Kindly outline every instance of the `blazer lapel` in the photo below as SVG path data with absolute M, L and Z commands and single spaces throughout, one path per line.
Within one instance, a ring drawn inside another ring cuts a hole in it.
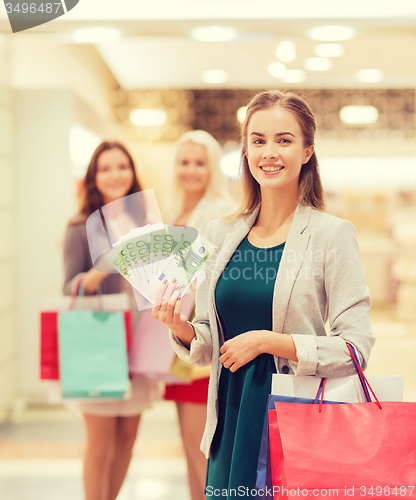
M 311 207 L 298 204 L 283 252 L 275 284 L 273 298 L 273 316 L 272 320 L 273 330 L 282 334 L 288 305 L 294 284 L 297 278 L 305 257 L 310 237 L 310 233 L 307 228 L 311 211 Z
M 229 261 L 241 242 L 249 232 L 257 217 L 260 206 L 253 213 L 238 220 L 235 225 L 233 231 L 227 234 L 222 245 L 214 267 L 214 272 L 211 283 L 212 299 L 214 299 L 215 289 L 218 280 Z

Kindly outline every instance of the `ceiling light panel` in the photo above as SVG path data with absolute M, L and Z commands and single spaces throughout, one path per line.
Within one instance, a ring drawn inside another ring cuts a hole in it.
M 234 179 L 238 177 L 240 168 L 241 160 L 241 150 L 235 150 L 224 154 L 220 160 L 220 168 L 222 172 L 226 177 Z
M 122 34 L 120 30 L 116 28 L 108 27 L 87 27 L 85 28 L 81 28 L 74 31 L 72 36 L 75 42 L 80 43 L 105 43 L 114 42 L 121 38 Z
M 239 108 L 237 112 L 237 118 L 239 122 L 239 123 L 243 123 L 243 122 L 245 118 L 248 107 L 249 106 L 243 106 Z
M 228 75 L 226 71 L 222 70 L 208 70 L 204 71 L 201 78 L 206 83 L 218 84 L 226 82 L 228 79 Z
M 319 57 L 331 58 L 332 57 L 339 57 L 343 55 L 345 51 L 344 47 L 340 44 L 333 44 L 330 43 L 326 44 L 321 44 L 317 45 L 314 49 L 314 54 Z
M 295 60 L 296 58 L 296 49 L 295 44 L 291 41 L 283 41 L 278 44 L 276 51 L 276 56 L 280 61 L 287 62 L 291 62 Z
M 348 40 L 352 38 L 356 35 L 355 29 L 349 26 L 339 25 L 327 25 L 325 26 L 317 26 L 312 28 L 308 30 L 308 34 L 309 38 L 319 41 L 331 42 L 342 41 Z
M 374 106 L 362 105 L 350 105 L 342 108 L 340 112 L 340 117 L 343 122 L 350 125 L 364 125 L 371 124 L 376 122 L 378 118 L 378 110 Z
M 237 35 L 237 30 L 231 27 L 223 26 L 203 26 L 192 29 L 189 35 L 194 39 L 198 41 L 211 42 L 223 42 L 233 40 Z
M 166 111 L 159 109 L 148 109 L 142 108 L 133 110 L 130 114 L 130 119 L 131 123 L 137 126 L 147 127 L 148 126 L 160 126 L 166 123 L 167 119 Z

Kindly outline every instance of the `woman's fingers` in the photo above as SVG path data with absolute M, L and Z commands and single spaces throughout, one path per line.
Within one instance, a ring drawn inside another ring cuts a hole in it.
M 157 290 L 155 297 L 154 308 L 153 306 L 152 313 L 157 312 L 160 310 L 162 303 L 163 297 L 167 288 L 168 288 L 168 280 L 165 279 L 160 285 Z
M 176 285 L 176 279 L 175 279 L 171 281 L 173 282 L 168 283 L 168 285 L 165 289 L 164 293 L 161 300 L 161 305 L 162 309 L 166 310 L 167 307 L 174 291 L 175 291 Z
M 232 372 L 235 372 L 240 366 L 237 359 L 231 354 L 229 349 L 230 347 L 226 342 L 221 346 L 220 351 L 222 354 L 219 358 L 219 360 L 223 365 L 224 368 L 228 369 Z
M 173 324 L 175 321 L 180 319 L 180 300 L 177 306 L 178 298 L 182 290 L 181 287 L 176 286 L 177 281 L 175 279 L 169 283 L 165 279 L 158 289 L 155 298 L 155 303 L 152 312 L 152 316 L 167 325 Z

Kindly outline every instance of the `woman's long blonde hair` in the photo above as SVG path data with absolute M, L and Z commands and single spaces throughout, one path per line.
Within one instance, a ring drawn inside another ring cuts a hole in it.
M 222 198 L 232 199 L 227 187 L 226 179 L 220 169 L 220 161 L 223 151 L 220 145 L 212 135 L 205 131 L 201 130 L 187 131 L 176 141 L 173 159 L 172 172 L 170 213 L 175 216 L 182 211 L 184 202 L 185 192 L 176 175 L 176 169 L 179 153 L 182 146 L 187 143 L 191 143 L 203 146 L 206 150 L 210 175 L 204 197 L 209 199 Z
M 303 99 L 293 92 L 284 92 L 277 90 L 260 92 L 252 99 L 248 106 L 246 115 L 241 127 L 241 141 L 242 147 L 240 173 L 242 184 L 243 197 L 239 208 L 231 217 L 236 217 L 253 212 L 261 202 L 261 195 L 260 186 L 250 173 L 247 157 L 247 132 L 249 121 L 255 112 L 279 106 L 293 113 L 301 128 L 303 136 L 304 147 L 308 147 L 314 144 L 314 139 L 316 128 L 315 118 L 310 107 Z M 299 178 L 299 201 L 321 211 L 325 209 L 324 193 L 320 177 L 317 158 L 314 152 L 308 162 L 302 166 Z

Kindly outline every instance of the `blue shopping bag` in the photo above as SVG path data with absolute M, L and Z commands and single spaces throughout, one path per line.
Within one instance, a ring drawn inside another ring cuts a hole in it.
M 269 395 L 266 408 L 263 428 L 258 462 L 256 476 L 256 483 L 255 487 L 257 491 L 256 499 L 260 500 L 273 499 L 273 488 L 270 451 L 269 436 L 269 410 L 275 410 L 275 402 L 295 403 L 306 404 L 314 404 L 319 399 L 318 395 L 321 393 L 321 389 L 315 399 L 276 395 Z M 343 403 L 323 400 L 323 404 L 341 404 Z
M 122 399 L 129 387 L 129 381 L 126 336 L 126 325 L 123 312 L 88 311 L 80 309 L 84 292 L 82 285 L 78 297 L 79 305 L 78 309 L 58 313 L 59 360 L 62 391 L 64 398 L 115 399 Z

